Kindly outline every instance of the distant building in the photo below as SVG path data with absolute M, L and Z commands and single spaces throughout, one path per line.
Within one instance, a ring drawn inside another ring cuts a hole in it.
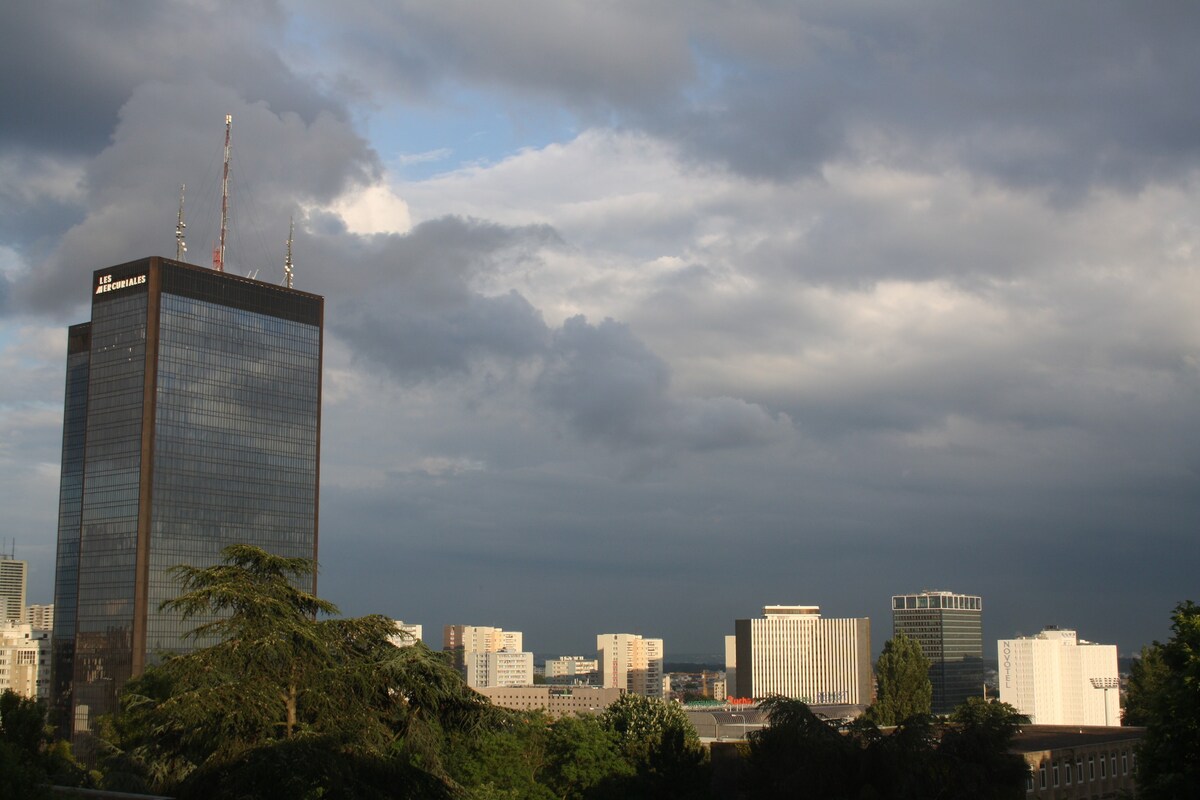
M 780 695 L 819 705 L 866 705 L 871 702 L 873 689 L 869 618 L 823 619 L 817 606 L 766 606 L 763 618 L 742 619 L 735 621 L 736 697 L 759 699 L 774 695 Z
M 932 711 L 936 714 L 950 714 L 970 696 L 982 694 L 983 674 L 982 649 L 982 599 L 978 596 L 957 594 L 952 592 L 925 590 L 919 593 L 892 596 L 893 635 L 901 633 L 919 643 L 924 654 L 930 661 L 929 675 L 932 686 Z
M 6 555 L 0 554 L 0 622 L 9 621 L 20 622 L 24 616 L 26 593 L 28 565 L 26 561 L 13 559 Z
M 443 634 L 443 651 L 450 653 L 453 664 L 470 687 L 478 689 L 493 686 L 507 686 L 528 685 L 533 683 L 533 653 L 523 651 L 523 633 L 515 631 L 506 631 L 498 627 L 459 625 L 446 625 Z
M 601 685 L 607 688 L 619 688 L 634 694 L 662 699 L 664 695 L 663 651 L 663 639 L 647 639 L 635 634 L 614 633 L 597 635 L 598 660 L 600 664 Z
M 597 659 L 589 659 L 582 656 L 565 656 L 554 659 L 547 659 L 544 664 L 544 673 L 547 683 L 565 684 L 590 683 L 598 679 L 599 663 Z
M 498 706 L 520 711 L 543 711 L 553 718 L 571 714 L 598 714 L 619 698 L 625 691 L 619 688 L 588 686 L 534 686 L 530 687 L 492 687 L 476 689 Z
M 445 625 L 443 633 L 443 651 L 450 653 L 456 666 L 461 667 L 463 663 L 462 654 L 466 652 L 496 652 L 506 649 L 516 651 L 523 651 L 523 633 L 514 631 L 506 631 L 498 627 L 461 625 Z
M 8 689 L 21 696 L 33 699 L 48 697 L 48 673 L 49 639 L 45 631 L 35 633 L 29 624 L 14 621 L 0 622 L 0 693 Z
M 736 643 L 737 639 L 736 635 L 726 635 L 724 638 L 725 662 L 725 692 L 721 697 L 732 697 L 737 687 L 737 672 Z
M 1078 639 L 1076 631 L 1048 627 L 1036 636 L 999 640 L 998 645 L 1000 700 L 1012 705 L 1037 725 L 1121 726 L 1117 646 L 1097 644 Z
M 422 640 L 422 625 L 408 623 L 398 620 L 393 620 L 397 633 L 389 637 L 389 641 L 397 647 L 406 647 Z
M 1098 797 L 1111 798 L 1136 796 L 1136 749 L 1146 729 L 1133 727 L 1024 725 L 1010 744 L 1009 751 L 1023 756 L 1030 770 L 1026 783 L 1026 797 L 1032 800 L 1085 800 Z
M 464 677 L 468 686 L 477 689 L 493 687 L 506 687 L 529 686 L 533 684 L 533 653 L 523 651 L 501 650 L 494 652 L 473 652 L 469 651 L 465 653 Z
M 54 604 L 33 604 L 27 605 L 23 621 L 30 624 L 34 631 L 40 630 L 51 631 L 53 628 L 54 612 Z

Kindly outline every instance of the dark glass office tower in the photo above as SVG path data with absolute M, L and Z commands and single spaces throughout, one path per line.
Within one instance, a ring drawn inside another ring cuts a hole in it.
M 932 710 L 933 714 L 948 714 L 972 695 L 982 695 L 983 674 L 982 653 L 982 602 L 980 596 L 970 596 L 941 591 L 924 591 L 915 594 L 892 596 L 894 634 L 902 633 L 918 642 L 931 663 L 929 674 L 933 689 Z
M 56 606 L 51 697 L 63 733 L 85 734 L 98 715 L 112 710 L 121 687 L 161 654 L 196 646 L 186 634 L 197 623 L 158 609 L 179 590 L 167 571 L 176 564 L 212 565 L 229 543 L 251 543 L 281 555 L 316 558 L 323 319 L 323 297 L 160 258 L 150 258 L 94 272 L 91 322 L 71 327 L 69 337 L 55 599 Z M 315 573 L 302 589 L 315 591 Z

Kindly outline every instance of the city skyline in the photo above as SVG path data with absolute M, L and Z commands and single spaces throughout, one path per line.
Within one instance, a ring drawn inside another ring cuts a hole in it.
M 225 115 L 233 117 L 228 269 L 280 284 L 290 219 L 295 218 L 295 288 L 327 297 L 319 593 L 350 615 L 377 613 L 425 624 L 476 623 L 521 630 L 533 651 L 585 654 L 596 631 L 628 631 L 664 639 L 665 653 L 721 653 L 724 636 L 767 604 L 817 604 L 832 617 L 873 619 L 872 651 L 887 639 L 890 596 L 929 587 L 984 597 L 983 642 L 1032 634 L 1053 623 L 1132 652 L 1168 634 L 1171 608 L 1195 594 L 1200 516 L 1200 138 L 1199 10 L 1181 3 L 1150 12 L 1120 4 L 1022 8 L 920 1 L 882 9 L 814 4 L 512 2 L 503 8 L 420 0 L 388 7 L 267 0 L 257 5 L 183 2 L 166 7 L 20 4 L 0 32 L 6 114 L 0 130 L 0 499 L 17 558 L 29 562 L 28 603 L 52 600 L 67 325 L 84 317 L 86 277 L 98 266 L 172 252 L 182 183 L 190 262 L 205 267 L 217 235 Z

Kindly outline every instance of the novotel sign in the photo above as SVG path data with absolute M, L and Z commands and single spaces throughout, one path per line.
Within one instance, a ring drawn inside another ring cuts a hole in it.
M 112 274 L 99 276 L 96 287 L 95 294 L 98 295 L 108 292 L 140 285 L 145 284 L 148 276 L 144 274 L 114 280 Z

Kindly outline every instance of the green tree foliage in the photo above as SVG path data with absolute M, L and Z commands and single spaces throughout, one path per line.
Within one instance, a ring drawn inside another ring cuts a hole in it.
M 1165 644 L 1154 643 L 1163 664 L 1141 688 L 1142 696 L 1134 699 L 1144 708 L 1147 731 L 1138 751 L 1138 796 L 1152 800 L 1200 797 L 1200 608 L 1191 600 L 1177 606 L 1172 615 L 1172 636 Z
M 556 796 L 538 781 L 547 765 L 548 720 L 541 714 L 523 714 L 505 713 L 505 718 L 487 729 L 455 734 L 451 737 L 447 768 L 457 782 L 470 790 L 472 798 L 528 798 L 532 800 L 552 800 Z
M 46 723 L 46 709 L 43 702 L 22 697 L 7 689 L 0 696 L 0 798 L 31 798 L 49 797 L 47 785 L 52 783 L 70 786 L 83 786 L 88 777 L 72 756 L 69 745 L 64 742 L 51 744 Z
M 607 782 L 604 791 L 628 798 L 700 798 L 708 795 L 710 779 L 705 752 L 700 746 L 696 732 L 680 705 L 633 694 L 624 694 L 601 714 L 601 725 L 616 737 L 618 747 L 636 774 L 628 779 L 614 779 Z
M 617 734 L 600 718 L 592 715 L 562 717 L 550 726 L 547 747 L 548 762 L 544 782 L 556 797 L 568 800 L 603 797 L 610 787 L 618 787 L 636 775 L 636 767 L 623 755 Z
M 1147 726 L 1153 718 L 1152 704 L 1154 699 L 1168 680 L 1169 671 L 1162 655 L 1161 646 L 1157 644 L 1142 647 L 1139 657 L 1133 660 L 1124 699 L 1123 724 L 1129 726 Z
M 743 781 L 746 796 L 758 798 L 821 798 L 831 800 L 886 797 L 901 800 L 932 798 L 1023 798 L 1025 769 L 1023 760 L 1006 752 L 1020 718 L 1009 706 L 978 702 L 948 722 L 939 722 L 927 715 L 914 715 L 885 735 L 869 718 L 841 726 L 818 717 L 801 701 L 776 696 L 760 704 L 770 721 L 767 727 L 750 735 Z
M 1029 720 L 1009 704 L 995 701 L 989 702 L 977 697 L 971 697 L 951 714 L 951 724 L 943 735 L 939 749 L 949 777 L 945 785 L 952 792 L 949 796 L 978 798 L 982 800 L 998 800 L 1024 797 L 1023 783 L 1029 769 L 1023 758 L 1007 751 L 1015 733 Z
M 398 649 L 387 640 L 395 629 L 383 616 L 319 620 L 316 615 L 337 613 L 333 605 L 295 587 L 294 579 L 313 572 L 312 561 L 279 557 L 245 544 L 226 548 L 224 563 L 207 568 L 178 567 L 184 593 L 164 605 L 201 622 L 193 632 L 199 641 L 214 643 L 167 659 L 126 685 L 118 711 L 101 736 L 109 743 L 104 761 L 106 787 L 195 797 L 452 797 L 458 790 L 441 763 L 446 733 L 485 727 L 494 710 L 485 699 L 468 689 L 444 659 L 420 644 Z
M 885 644 L 876 666 L 876 674 L 878 682 L 878 696 L 876 702 L 867 709 L 867 717 L 879 726 L 894 726 L 914 716 L 931 714 L 932 685 L 929 679 L 930 663 L 916 640 L 899 633 Z

